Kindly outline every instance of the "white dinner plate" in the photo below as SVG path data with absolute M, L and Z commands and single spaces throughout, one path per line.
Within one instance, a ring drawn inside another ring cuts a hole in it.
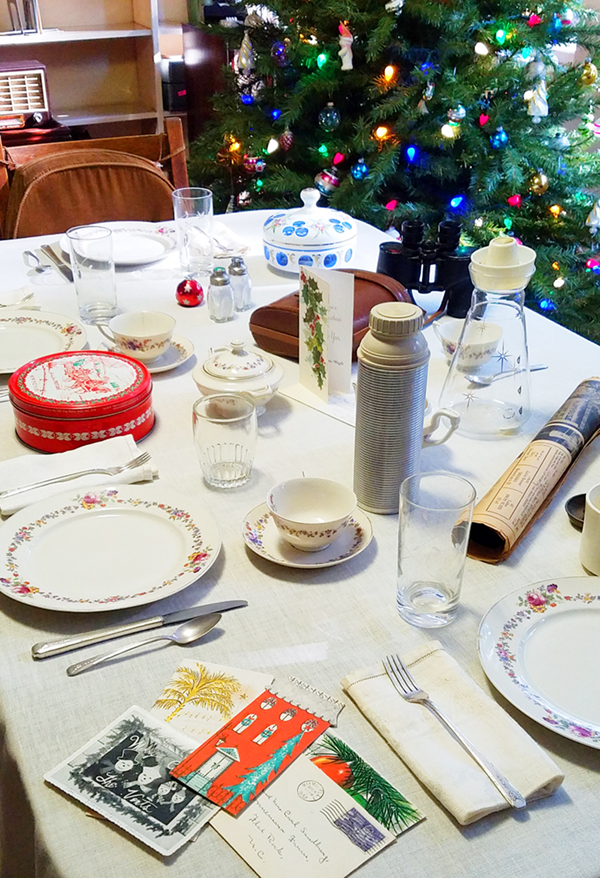
M 55 353 L 72 350 L 82 350 L 87 338 L 84 327 L 79 323 L 64 315 L 39 311 L 9 309 L 0 311 L 0 374 L 10 374 L 18 368 L 34 359 Z
M 370 543 L 373 535 L 372 524 L 367 515 L 359 509 L 355 510 L 350 522 L 337 539 L 323 550 L 316 552 L 303 552 L 294 548 L 280 536 L 266 503 L 262 503 L 249 512 L 242 524 L 242 535 L 247 547 L 260 556 L 283 566 L 299 568 L 319 568 L 337 565 L 361 553 Z
M 217 558 L 221 543 L 217 525 L 206 509 L 165 495 L 162 489 L 136 485 L 103 486 L 76 491 L 72 488 L 20 510 L 0 528 L 0 592 L 13 599 L 36 607 L 71 612 L 95 612 L 143 605 L 176 593 L 201 577 Z
M 478 636 L 479 655 L 482 666 L 491 683 L 515 706 L 528 716 L 548 728 L 575 741 L 600 749 L 600 689 L 598 685 L 597 657 L 600 640 L 600 581 L 594 577 L 571 577 L 538 582 L 505 596 L 490 609 L 481 623 Z
M 171 233 L 152 223 L 124 221 L 99 223 L 97 225 L 111 229 L 113 234 L 113 257 L 116 266 L 131 266 L 154 263 L 162 259 L 176 247 L 175 240 Z M 58 244 L 68 257 L 70 250 L 67 236 L 63 234 Z

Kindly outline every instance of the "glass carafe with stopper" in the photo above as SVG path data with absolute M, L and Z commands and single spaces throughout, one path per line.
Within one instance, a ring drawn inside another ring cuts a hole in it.
M 524 304 L 525 288 L 535 269 L 535 252 L 530 248 L 517 244 L 513 238 L 501 236 L 492 240 L 489 245 L 474 252 L 471 257 L 470 272 L 474 286 L 472 302 L 454 352 L 440 398 L 440 405 L 461 415 L 458 432 L 480 438 L 493 438 L 518 432 L 530 415 L 529 368 Z

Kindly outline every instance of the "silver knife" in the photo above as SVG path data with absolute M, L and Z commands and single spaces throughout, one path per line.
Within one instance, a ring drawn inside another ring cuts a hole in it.
M 214 613 L 218 613 L 247 606 L 248 602 L 244 600 L 233 600 L 192 607 L 162 616 L 156 616 L 129 623 L 109 627 L 85 634 L 72 636 L 64 639 L 37 643 L 32 646 L 32 659 L 41 659 L 77 649 L 82 647 L 127 635 L 133 633 L 169 625 Z
M 69 282 L 73 282 L 73 274 L 71 268 L 62 258 L 61 260 L 49 244 L 43 244 L 40 249 L 54 264 Z

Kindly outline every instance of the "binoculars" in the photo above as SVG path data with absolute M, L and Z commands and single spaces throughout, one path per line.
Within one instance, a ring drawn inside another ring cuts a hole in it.
M 452 219 L 439 223 L 437 241 L 424 241 L 425 226 L 421 220 L 408 220 L 403 222 L 401 227 L 402 241 L 392 241 L 381 244 L 377 268 L 378 272 L 392 277 L 401 283 L 407 290 L 428 293 L 435 291 L 443 291 L 443 301 L 440 310 L 444 309 L 450 317 L 465 318 L 470 306 L 473 288 L 469 272 L 470 256 L 474 248 L 457 252 L 461 231 L 461 225 Z

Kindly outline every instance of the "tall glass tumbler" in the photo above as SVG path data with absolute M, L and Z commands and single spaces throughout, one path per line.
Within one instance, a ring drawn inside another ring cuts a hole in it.
M 196 451 L 205 481 L 210 485 L 221 488 L 236 488 L 249 480 L 255 453 L 257 434 L 257 418 L 256 409 L 252 401 L 242 395 L 231 393 L 210 394 L 197 400 L 193 407 L 193 429 Z
M 434 628 L 446 625 L 455 618 L 459 600 L 476 492 L 470 482 L 459 476 L 443 472 L 432 472 L 413 475 L 403 481 L 400 490 L 397 600 L 398 611 L 404 620 L 417 627 Z
M 80 317 L 84 323 L 93 324 L 107 321 L 117 314 L 117 298 L 115 280 L 115 269 L 113 257 L 113 242 L 111 230 L 102 226 L 77 226 L 69 229 L 66 234 L 69 242 L 71 265 Z
M 209 189 L 196 187 L 178 189 L 173 192 L 173 202 L 177 241 L 182 269 L 188 277 L 197 278 L 211 273 L 214 262 L 213 229 L 213 204 L 212 193 Z

